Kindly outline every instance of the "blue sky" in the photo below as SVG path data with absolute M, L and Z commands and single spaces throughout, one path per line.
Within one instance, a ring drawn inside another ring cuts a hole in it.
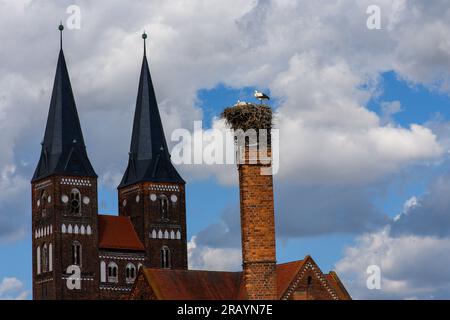
M 395 116 L 396 122 L 400 125 L 406 127 L 413 123 L 423 124 L 439 114 L 447 121 L 450 115 L 450 97 L 446 94 L 436 93 L 423 87 L 411 86 L 397 77 L 394 72 L 383 73 L 382 87 L 383 93 L 371 101 L 367 107 L 381 114 L 379 101 L 386 101 L 399 100 L 402 105 L 402 112 Z M 239 194 L 236 186 L 221 186 L 213 177 L 204 181 L 188 182 L 187 187 L 188 234 L 190 238 L 219 219 L 221 212 L 229 206 L 238 204 Z M 341 235 L 322 236 L 294 239 L 279 238 L 277 246 L 277 257 L 279 262 L 285 262 L 301 258 L 310 253 L 324 270 L 330 270 L 334 268 L 335 262 L 341 258 L 345 247 L 353 243 L 353 236 Z M 382 195 L 373 195 L 372 202 L 381 210 L 388 215 L 393 217 L 402 211 L 405 200 L 413 196 L 419 196 L 426 191 L 428 185 L 433 176 L 439 175 L 442 168 L 435 168 L 431 169 L 418 167 L 410 170 L 421 170 L 419 178 L 410 180 L 408 184 L 402 183 L 401 178 L 391 180 Z M 252 101 L 254 88 L 232 89 L 221 84 L 212 89 L 199 90 L 198 95 L 198 103 L 205 115 L 204 123 L 212 123 L 213 118 L 218 116 L 225 106 L 234 104 L 237 99 Z M 0 257 L 7 257 L 12 263 L 0 265 L 0 278 L 11 276 L 15 276 L 23 279 L 27 289 L 31 291 L 31 244 L 28 236 L 24 239 L 13 243 L 6 242 L 0 246 Z M 117 214 L 117 195 L 112 189 L 99 189 L 99 201 L 101 213 Z M 423 109 L 423 104 L 430 107 Z M 276 100 L 270 104 L 276 105 Z
M 448 156 L 450 148 L 450 15 L 447 1 L 391 0 L 298 1 L 268 0 L 193 1 L 188 8 L 182 0 L 156 0 L 129 4 L 122 0 L 90 2 L 86 0 L 62 1 L 0 0 L 3 9 L 0 13 L 0 164 L 0 298 L 31 298 L 30 179 L 38 158 L 47 115 L 59 43 L 57 25 L 61 19 L 68 24 L 68 5 L 78 5 L 82 16 L 80 29 L 65 28 L 64 49 L 88 153 L 99 178 L 99 209 L 101 213 L 117 214 L 116 187 L 126 166 L 142 51 L 141 32 L 147 30 L 149 63 L 167 139 L 176 128 L 192 129 L 194 121 L 203 121 L 204 130 L 211 128 L 224 130 L 224 123 L 217 117 L 223 109 L 239 100 L 253 101 L 253 90 L 258 89 L 270 94 L 280 135 L 280 172 L 274 177 L 278 258 L 280 262 L 299 259 L 310 253 L 324 271 L 335 269 L 355 298 L 450 298 L 450 262 L 445 253 L 450 249 L 450 177 Z M 178 168 L 187 182 L 187 204 L 190 265 L 194 268 L 232 270 L 240 269 L 238 195 L 236 169 L 232 166 L 185 165 Z M 366 286 L 366 268 L 374 263 L 382 269 L 382 289 L 370 291 Z M 366 27 L 368 5 L 380 6 L 382 28 L 373 30 Z

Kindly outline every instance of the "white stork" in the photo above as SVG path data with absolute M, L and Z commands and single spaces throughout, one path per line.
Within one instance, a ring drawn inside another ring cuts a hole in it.
M 263 99 L 264 100 L 270 100 L 269 96 L 268 96 L 265 94 L 257 90 L 255 90 L 254 94 L 255 98 L 259 100 L 261 104 L 262 104 Z
M 244 106 L 248 105 L 248 103 L 244 101 L 237 100 L 237 104 L 236 102 L 235 106 Z

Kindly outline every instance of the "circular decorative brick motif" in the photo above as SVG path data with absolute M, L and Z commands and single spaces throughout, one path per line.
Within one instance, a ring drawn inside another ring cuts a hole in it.
M 62 195 L 61 197 L 61 201 L 66 204 L 67 202 L 68 204 L 69 199 L 70 198 L 66 195 Z
M 176 195 L 172 194 L 174 195 L 171 195 L 171 200 L 173 203 L 177 202 L 177 198 L 178 199 Z
M 86 206 L 87 205 L 91 202 L 90 201 L 89 197 L 85 196 L 84 198 L 83 196 L 83 202 Z
M 40 204 L 40 199 L 38 199 L 37 201 L 37 205 L 39 208 Z
M 138 204 L 140 200 L 140 196 L 138 194 L 136 197 L 136 201 Z
M 125 207 L 127 203 L 126 199 L 124 199 L 122 203 L 124 207 Z
M 151 201 L 156 201 L 157 197 L 156 194 L 151 194 L 150 197 Z
M 48 196 L 47 200 L 49 204 L 50 202 L 51 204 L 51 196 Z

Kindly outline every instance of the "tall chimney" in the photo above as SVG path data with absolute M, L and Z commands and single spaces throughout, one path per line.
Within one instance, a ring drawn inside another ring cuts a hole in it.
M 262 163 L 257 151 L 267 152 L 266 159 L 271 157 L 271 143 L 264 144 L 258 139 L 257 148 L 253 148 L 247 141 L 241 149 L 245 150 L 238 162 L 240 197 L 241 231 L 243 267 L 244 282 L 248 300 L 272 300 L 277 299 L 276 274 L 276 254 L 273 185 L 273 179 L 272 174 L 267 172 L 271 164 L 266 161 Z M 271 130 L 272 114 L 270 107 L 262 105 L 246 104 L 241 104 L 224 110 L 223 116 L 234 130 L 243 130 L 254 129 L 257 133 L 261 129 Z

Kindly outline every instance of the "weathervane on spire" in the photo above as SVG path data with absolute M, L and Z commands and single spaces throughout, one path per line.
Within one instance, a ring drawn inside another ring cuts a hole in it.
M 62 32 L 64 29 L 64 27 L 61 20 L 60 23 L 60 24 L 58 28 L 60 32 L 60 48 L 62 51 Z
M 146 43 L 147 35 L 145 31 L 145 29 L 142 35 L 142 37 L 144 41 L 144 56 L 146 56 Z

